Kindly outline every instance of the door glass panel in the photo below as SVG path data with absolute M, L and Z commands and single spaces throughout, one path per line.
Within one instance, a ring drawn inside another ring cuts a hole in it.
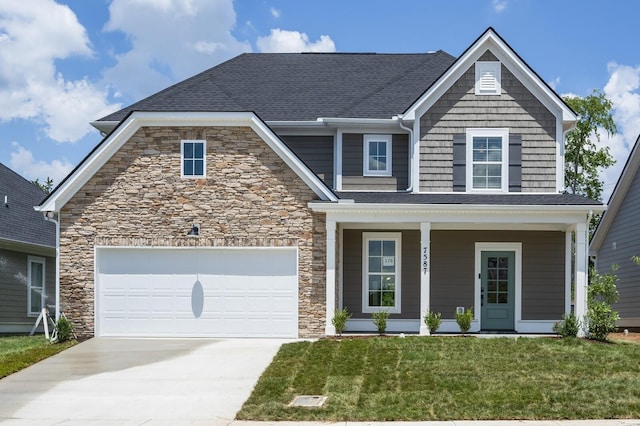
M 492 304 L 507 304 L 509 299 L 508 292 L 508 268 L 509 266 L 508 257 L 504 256 L 500 256 L 496 257 L 487 257 L 487 303 Z

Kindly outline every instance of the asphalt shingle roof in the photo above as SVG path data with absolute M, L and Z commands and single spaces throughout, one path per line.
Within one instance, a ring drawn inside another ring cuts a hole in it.
M 45 198 L 46 194 L 30 182 L 7 167 L 0 163 L 0 239 L 16 241 L 33 244 L 55 247 L 55 224 L 45 220 L 42 213 L 34 210 L 34 206 L 38 205 Z M 5 206 L 5 195 L 8 199 Z
M 264 121 L 313 121 L 320 117 L 373 118 L 389 118 L 403 112 L 455 61 L 454 57 L 442 51 L 432 53 L 416 54 L 318 53 L 251 53 L 243 54 L 170 87 L 99 120 L 104 121 L 121 121 L 130 111 L 183 111 L 187 112 L 212 111 L 226 112 L 253 111 Z
M 351 199 L 358 203 L 419 204 L 452 204 L 481 205 L 521 205 L 532 206 L 555 205 L 588 205 L 601 206 L 601 203 L 578 195 L 549 193 L 550 194 L 528 194 L 524 193 L 504 194 L 448 193 L 441 193 L 415 194 L 404 192 L 337 192 L 339 199 Z

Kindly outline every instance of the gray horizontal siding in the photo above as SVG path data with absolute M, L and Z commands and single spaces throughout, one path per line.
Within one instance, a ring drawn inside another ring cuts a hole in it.
M 475 69 L 473 64 L 461 77 L 420 119 L 420 190 L 430 192 L 448 192 L 454 190 L 453 135 L 465 133 L 467 128 L 509 128 L 511 135 L 519 135 L 522 141 L 521 156 L 521 192 L 556 192 L 556 119 L 533 94 L 526 89 L 509 70 L 502 66 L 502 96 L 478 96 L 474 95 Z M 487 52 L 482 60 L 495 60 L 494 56 Z
M 610 271 L 613 264 L 617 264 L 619 268 L 616 273 L 618 278 L 617 287 L 620 297 L 619 302 L 614 305 L 614 309 L 619 312 L 621 319 L 630 318 L 640 318 L 640 266 L 631 260 L 631 256 L 640 256 L 640 174 L 636 173 L 630 187 L 615 216 L 612 221 L 608 232 L 604 239 L 597 255 L 596 267 L 600 273 L 606 273 Z
M 431 283 L 430 302 L 432 311 L 441 312 L 443 318 L 453 319 L 456 306 L 470 307 L 474 305 L 475 257 L 475 242 L 522 242 L 522 320 L 559 320 L 564 312 L 565 288 L 564 263 L 565 258 L 564 241 L 564 232 L 504 231 L 431 231 Z
M 364 134 L 346 133 L 342 135 L 343 153 L 343 190 L 407 190 L 409 183 L 409 144 L 408 135 L 402 134 L 396 134 L 392 135 L 392 176 L 386 178 L 375 176 L 363 176 L 363 159 L 364 153 L 363 148 Z
M 327 186 L 334 189 L 334 143 L 333 136 L 298 136 L 286 135 L 280 137 L 292 151 L 317 175 L 324 181 Z
M 27 284 L 20 279 L 20 273 L 25 279 L 28 275 L 28 259 L 29 255 L 25 253 L 0 249 L 0 330 L 1 332 L 3 323 L 18 323 L 31 324 L 35 323 L 36 318 L 27 316 L 27 299 L 28 289 Z M 45 286 L 47 297 L 46 305 L 55 305 L 55 259 L 50 257 L 37 256 L 46 260 L 45 268 L 46 278 Z
M 356 230 L 348 229 L 343 231 L 343 306 L 347 308 L 354 318 L 370 318 L 371 314 L 362 312 L 362 290 L 363 286 L 362 269 L 362 260 L 363 232 L 399 232 L 392 230 Z M 401 314 L 391 314 L 390 318 L 415 319 L 420 318 L 420 231 L 408 230 L 402 230 L 402 248 L 401 255 L 402 259 L 401 280 Z

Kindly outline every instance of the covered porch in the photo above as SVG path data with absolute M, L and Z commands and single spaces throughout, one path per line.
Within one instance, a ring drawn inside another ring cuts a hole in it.
M 370 313 L 385 309 L 390 313 L 387 332 L 430 334 L 422 319 L 427 311 L 439 312 L 443 315 L 439 332 L 459 332 L 455 317 L 456 310 L 472 308 L 475 313 L 470 332 L 513 333 L 551 333 L 553 324 L 561 319 L 563 313 L 573 311 L 581 318 L 586 313 L 587 257 L 587 238 L 589 217 L 593 212 L 593 205 L 476 205 L 368 203 L 343 200 L 337 203 L 310 203 L 311 208 L 326 213 L 327 239 L 326 335 L 334 335 L 335 330 L 331 323 L 335 309 L 347 308 L 352 317 L 347 326 L 346 332 L 375 332 Z M 571 288 L 574 279 L 576 286 L 573 301 Z

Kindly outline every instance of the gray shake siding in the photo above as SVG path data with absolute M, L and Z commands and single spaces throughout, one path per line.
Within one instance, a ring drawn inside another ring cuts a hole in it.
M 457 306 L 471 307 L 474 303 L 475 242 L 522 242 L 522 320 L 551 320 L 560 319 L 564 309 L 565 279 L 564 270 L 564 232 L 514 231 L 431 231 L 431 285 L 430 304 L 433 311 L 442 313 L 443 318 L 453 318 Z
M 391 230 L 382 230 L 378 231 L 372 230 L 356 230 L 348 229 L 343 231 L 343 251 L 344 259 L 343 282 L 343 306 L 347 308 L 354 318 L 370 318 L 371 314 L 362 312 L 362 290 L 363 286 L 362 275 L 362 264 L 363 232 L 395 232 Z M 420 302 L 419 291 L 420 279 L 419 275 L 420 269 L 420 231 L 404 230 L 402 234 L 402 249 L 401 256 L 402 260 L 401 279 L 401 314 L 391 314 L 390 318 L 419 318 Z
M 334 188 L 334 158 L 333 151 L 334 141 L 333 136 L 281 136 L 281 138 L 294 153 L 317 175 L 331 188 Z
M 2 324 L 14 327 L 20 326 L 24 331 L 28 331 L 35 322 L 36 317 L 27 315 L 28 286 L 26 280 L 28 276 L 28 262 L 29 254 L 20 252 L 0 249 L 0 332 L 2 332 Z M 47 296 L 45 304 L 51 306 L 51 312 L 54 313 L 55 297 L 55 258 L 43 256 L 34 256 L 45 259 L 45 289 Z
M 454 170 L 453 145 L 453 135 L 466 133 L 466 128 L 508 128 L 511 135 L 521 136 L 521 192 L 556 192 L 556 119 L 533 94 L 522 85 L 506 67 L 502 66 L 501 77 L 502 96 L 478 96 L 474 94 L 475 74 L 475 67 L 471 66 L 462 76 L 420 119 L 420 190 L 426 192 L 453 192 Z M 488 52 L 483 55 L 482 60 L 497 60 Z
M 363 146 L 364 134 L 359 134 L 345 133 L 342 140 L 343 148 L 343 190 L 388 190 L 392 191 L 399 190 L 407 190 L 409 183 L 408 172 L 409 152 L 409 147 L 408 136 L 403 134 L 396 134 L 392 135 L 392 176 L 388 177 L 376 176 L 363 176 Z
M 619 302 L 614 305 L 614 309 L 619 312 L 621 319 L 630 318 L 640 318 L 640 266 L 631 260 L 631 256 L 640 256 L 640 173 L 636 172 L 630 187 L 619 208 L 598 251 L 596 266 L 600 273 L 606 273 L 610 271 L 613 264 L 617 264 L 619 268 L 616 274 L 619 279 L 617 286 L 620 296 Z

